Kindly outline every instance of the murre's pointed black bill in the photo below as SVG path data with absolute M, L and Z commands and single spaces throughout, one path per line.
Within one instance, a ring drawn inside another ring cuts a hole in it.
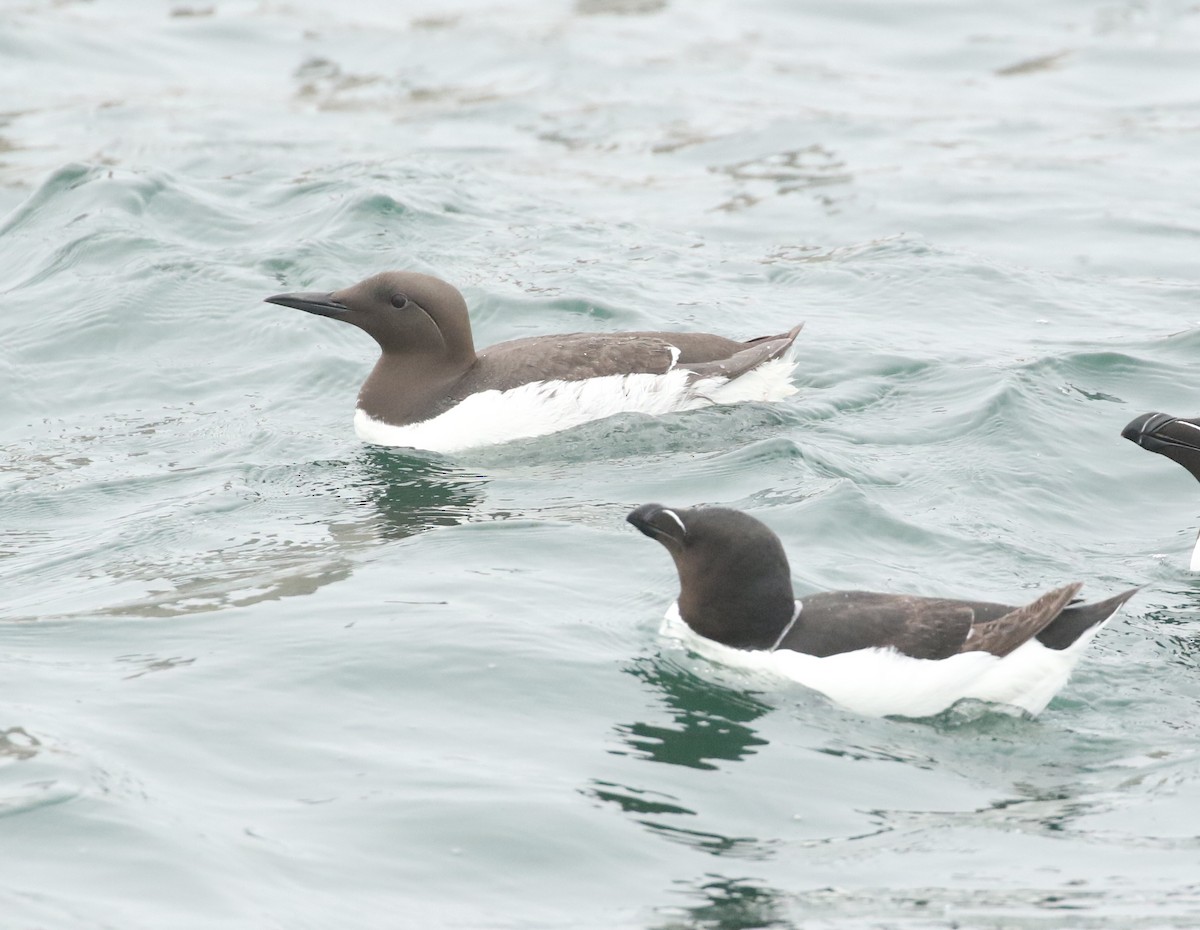
M 312 292 L 296 292 L 276 295 L 263 299 L 267 302 L 301 310 L 321 316 L 330 317 L 342 317 L 351 311 L 347 306 L 333 299 L 332 293 Z

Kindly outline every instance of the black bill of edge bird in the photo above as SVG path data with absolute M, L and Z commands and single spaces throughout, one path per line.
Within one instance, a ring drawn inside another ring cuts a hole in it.
M 717 659 L 783 674 L 856 711 L 870 715 L 916 717 L 933 716 L 965 698 L 1015 706 L 1036 716 L 1064 685 L 1091 638 L 1138 589 L 1134 588 L 1094 604 L 1078 603 L 1079 582 L 1059 587 L 1020 607 L 989 602 L 858 591 L 825 592 L 795 599 L 788 560 L 778 536 L 762 522 L 740 511 L 720 507 L 674 508 L 651 502 L 632 510 L 626 520 L 645 535 L 663 545 L 676 564 L 680 594 L 667 613 L 664 629 Z
M 1149 451 L 1157 453 L 1178 463 L 1194 477 L 1200 481 L 1200 418 L 1189 419 L 1158 412 L 1141 414 L 1124 427 L 1122 436 Z M 1200 571 L 1200 537 L 1199 535 L 1190 560 L 1190 571 Z

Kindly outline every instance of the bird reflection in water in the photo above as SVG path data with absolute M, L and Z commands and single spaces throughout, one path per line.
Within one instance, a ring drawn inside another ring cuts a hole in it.
M 358 487 L 380 517 L 375 528 L 384 538 L 397 539 L 411 536 L 435 527 L 456 525 L 470 521 L 483 500 L 484 477 L 467 472 L 434 456 L 408 450 L 399 450 L 367 445 L 360 456 L 361 480 Z
M 661 923 L 652 925 L 652 930 L 761 930 L 790 927 L 795 925 L 783 916 L 783 895 L 778 891 L 743 878 L 730 878 L 714 875 L 706 875 L 694 883 L 684 883 L 686 896 L 699 900 L 694 904 L 682 907 L 663 907 L 658 909 L 668 918 Z
M 617 729 L 625 743 L 639 756 L 652 761 L 703 769 L 713 769 L 717 767 L 711 760 L 739 761 L 767 743 L 747 724 L 771 710 L 771 706 L 745 692 L 732 690 L 705 680 L 663 657 L 647 657 L 637 661 L 625 670 L 662 693 L 673 717 L 675 724 L 666 726 L 641 722 L 619 725 Z M 612 750 L 617 754 L 628 754 L 623 750 Z
M 745 692 L 731 690 L 699 677 L 666 657 L 643 657 L 624 670 L 649 685 L 664 698 L 674 722 L 667 725 L 637 722 L 615 726 L 624 747 L 611 749 L 610 753 L 701 770 L 715 770 L 719 761 L 738 762 L 768 743 L 747 724 L 773 708 Z M 674 818 L 699 816 L 696 812 L 668 794 L 594 778 L 583 793 L 602 802 L 616 804 L 650 833 L 716 856 L 760 860 L 770 855 L 775 844 L 750 837 L 736 837 L 684 827 Z

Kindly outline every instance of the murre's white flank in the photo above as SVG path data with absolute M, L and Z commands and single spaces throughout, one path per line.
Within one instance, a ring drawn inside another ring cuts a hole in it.
M 667 414 L 707 405 L 782 399 L 795 391 L 789 380 L 794 363 L 788 352 L 802 327 L 742 342 L 711 334 L 680 332 L 574 333 L 511 340 L 476 353 L 463 295 L 444 281 L 418 273 L 389 271 L 338 292 L 280 294 L 266 300 L 350 323 L 370 334 L 380 345 L 381 356 L 359 392 L 355 421 L 357 435 L 370 442 L 451 452 L 471 447 L 543 435 L 619 413 Z
M 355 429 L 359 439 L 382 445 L 410 447 L 448 453 L 478 446 L 546 435 L 621 413 L 664 415 L 713 405 L 757 401 L 779 401 L 797 392 L 790 379 L 794 364 L 789 355 L 766 362 L 733 381 L 718 376 L 693 381 L 689 372 L 678 367 L 664 374 L 612 375 L 578 381 L 537 381 L 504 391 L 490 390 L 472 394 L 447 412 L 422 422 L 397 427 L 374 419 L 361 409 L 355 410 Z
M 821 593 L 794 600 L 786 555 L 776 534 L 749 515 L 724 508 L 678 509 L 650 503 L 633 510 L 627 521 L 669 550 L 681 581 L 679 599 L 668 609 L 662 632 L 681 639 L 688 647 L 715 660 L 792 679 L 855 711 L 869 715 L 923 717 L 940 713 L 964 698 L 1009 705 L 1039 714 L 1066 682 L 1089 642 L 1137 589 L 1094 604 L 1075 603 L 1079 583 L 1058 588 L 1019 608 L 985 602 L 854 591 Z

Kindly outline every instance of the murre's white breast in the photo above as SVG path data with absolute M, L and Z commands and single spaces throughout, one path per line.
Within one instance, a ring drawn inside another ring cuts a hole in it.
M 1192 554 L 1189 567 L 1191 571 L 1200 571 L 1200 536 L 1198 536 L 1197 541 Z
M 767 362 L 733 380 L 715 376 L 688 383 L 689 372 L 678 368 L 661 375 L 649 374 L 614 375 L 577 381 L 536 381 L 507 391 L 490 390 L 470 395 L 455 407 L 430 420 L 404 426 L 393 426 L 374 419 L 358 408 L 355 413 L 355 430 L 360 439 L 381 445 L 410 447 L 441 452 L 454 452 L 468 448 L 545 435 L 620 413 L 666 414 L 716 404 L 779 400 L 797 392 L 790 379 L 795 363 L 787 356 Z
M 928 717 L 940 713 L 964 698 L 1014 706 L 1036 716 L 1065 684 L 1086 647 L 1104 623 L 1095 625 L 1065 650 L 1052 650 L 1035 640 L 1028 641 L 1003 658 L 979 650 L 937 660 L 915 659 L 890 648 L 868 648 L 821 658 L 784 649 L 774 651 L 735 649 L 697 635 L 682 619 L 674 602 L 665 615 L 661 632 L 680 640 L 686 647 L 721 663 L 787 678 L 819 692 L 852 711 L 872 716 Z

